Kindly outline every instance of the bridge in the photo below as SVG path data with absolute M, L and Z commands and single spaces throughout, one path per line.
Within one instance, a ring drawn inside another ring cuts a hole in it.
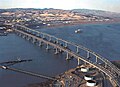
M 116 86 L 120 87 L 120 69 L 119 69 L 108 60 L 100 55 L 94 52 L 89 49 L 75 43 L 61 39 L 62 38 L 58 38 L 54 36 L 50 35 L 46 33 L 40 32 L 26 27 L 21 25 L 15 24 L 13 27 L 15 33 L 19 36 L 20 36 L 25 39 L 30 41 L 35 44 L 39 46 L 43 46 L 44 45 L 46 46 L 46 50 L 55 49 L 55 54 L 64 53 L 66 56 L 66 60 L 70 60 L 71 58 L 75 58 L 77 61 L 79 66 L 81 62 L 81 61 L 85 63 L 89 64 L 106 74 L 109 78 L 109 79 L 113 85 L 113 86 L 118 87 Z

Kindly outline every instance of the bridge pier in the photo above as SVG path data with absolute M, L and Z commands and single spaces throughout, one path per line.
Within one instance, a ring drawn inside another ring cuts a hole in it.
M 57 45 L 59 42 L 57 37 L 56 42 Z
M 20 33 L 17 35 L 21 37 L 23 35 Z
M 91 58 L 90 57 L 90 53 L 91 52 L 87 51 L 87 59 Z
M 70 60 L 71 58 L 69 55 L 69 53 L 67 51 L 66 60 Z
M 98 61 L 98 56 L 96 56 L 96 64 Z
M 19 36 L 20 36 L 20 33 L 18 32 L 14 32 Z M 15 30 L 14 29 L 14 31 L 15 31 Z
M 68 47 L 68 43 L 66 41 L 65 43 L 65 48 L 67 48 Z
M 78 65 L 79 67 L 80 64 L 80 59 L 79 58 L 77 59 Z
M 25 35 L 25 39 L 27 40 L 28 36 L 29 35 Z
M 38 46 L 42 46 L 42 41 L 39 41 Z
M 62 53 L 63 52 L 60 48 L 59 52 Z
M 39 37 L 40 37 L 40 33 L 35 34 Z
M 36 42 L 36 39 L 32 38 L 33 41 L 31 42 L 34 43 Z
M 44 33 L 42 37 L 44 40 L 45 36 Z
M 105 62 L 105 68 L 107 68 L 107 64 Z
M 14 31 L 16 35 L 20 34 L 14 30 L 16 29 L 12 30 Z
M 52 37 L 49 37 L 49 41 L 53 40 L 52 39 Z
M 22 35 L 22 38 L 25 38 L 25 35 Z
M 19 35 L 23 38 L 23 34 Z
M 29 41 L 30 39 L 30 37 L 28 35 L 26 39 Z
M 77 45 L 76 49 L 76 53 L 79 53 L 79 47 Z
M 47 43 L 46 51 L 47 50 L 51 49 L 49 48 L 49 44 Z
M 60 53 L 58 52 L 58 48 L 55 48 L 55 54 L 56 54 Z

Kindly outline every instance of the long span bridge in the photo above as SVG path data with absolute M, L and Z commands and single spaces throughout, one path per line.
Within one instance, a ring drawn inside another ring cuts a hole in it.
M 16 34 L 27 40 L 31 41 L 33 43 L 38 45 L 39 46 L 46 45 L 46 50 L 51 50 L 49 49 L 54 48 L 55 50 L 55 54 L 62 53 L 66 54 L 66 60 L 68 60 L 72 58 L 75 58 L 77 61 L 79 66 L 81 62 L 81 61 L 91 65 L 104 73 L 109 77 L 109 79 L 113 85 L 113 86 L 118 87 L 116 86 L 120 87 L 120 69 L 119 69 L 108 60 L 100 55 L 94 52 L 89 49 L 75 43 L 64 40 L 60 38 L 58 38 L 54 36 L 50 35 L 46 33 L 40 32 L 26 27 L 21 25 L 15 24 L 13 27 L 14 30 Z M 82 55 L 83 54 L 85 55 Z

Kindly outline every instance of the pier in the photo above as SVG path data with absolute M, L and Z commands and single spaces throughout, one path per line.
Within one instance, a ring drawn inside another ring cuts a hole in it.
M 44 76 L 46 75 L 39 74 L 32 72 L 19 69 L 9 67 L 5 66 L 0 66 L 0 68 L 7 70 L 9 70 L 21 73 L 29 75 L 36 77 L 47 79 L 52 80 L 56 80 L 56 79 L 49 76 Z

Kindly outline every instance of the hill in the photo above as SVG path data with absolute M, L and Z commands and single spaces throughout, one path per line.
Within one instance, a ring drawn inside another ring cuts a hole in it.
M 120 18 L 120 13 L 112 12 L 99 10 L 95 10 L 85 9 L 74 9 L 71 11 L 76 12 L 77 12 L 83 15 L 94 15 L 106 17 L 116 18 Z

